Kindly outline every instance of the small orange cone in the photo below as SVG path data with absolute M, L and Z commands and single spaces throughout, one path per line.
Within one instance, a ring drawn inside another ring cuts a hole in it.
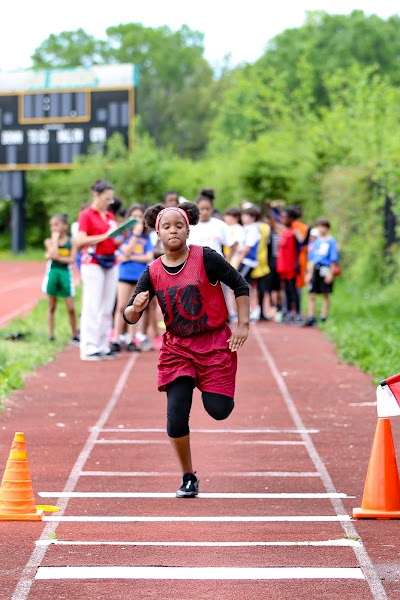
M 0 490 L 0 520 L 17 521 L 21 520 L 36 521 L 42 519 L 42 512 L 36 509 L 35 501 L 29 469 L 24 434 L 20 432 L 15 433 L 13 442 L 5 470 Z
M 353 518 L 360 518 L 391 519 L 400 518 L 400 483 L 392 432 L 389 418 L 378 418 L 378 420 L 373 443 L 367 472 L 361 509 L 356 507 L 353 511 Z

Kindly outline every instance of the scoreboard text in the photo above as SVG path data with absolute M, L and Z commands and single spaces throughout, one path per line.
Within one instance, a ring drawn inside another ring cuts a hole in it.
M 115 133 L 120 133 L 129 146 L 129 134 L 134 111 L 134 87 L 136 83 L 136 74 L 134 65 L 115 65 L 97 67 L 50 71 L 40 71 L 18 74 L 19 78 L 13 85 L 22 87 L 21 75 L 26 75 L 25 89 L 2 91 L 12 80 L 12 73 L 3 81 L 0 73 L 0 170 L 25 170 L 43 168 L 70 168 L 76 156 L 103 150 L 108 139 Z

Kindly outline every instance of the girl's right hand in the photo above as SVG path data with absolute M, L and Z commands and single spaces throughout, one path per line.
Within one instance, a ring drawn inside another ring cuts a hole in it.
M 149 303 L 149 291 L 144 291 L 146 292 L 140 292 L 136 297 L 133 303 L 133 305 L 135 312 L 140 312 L 144 310 L 146 308 Z

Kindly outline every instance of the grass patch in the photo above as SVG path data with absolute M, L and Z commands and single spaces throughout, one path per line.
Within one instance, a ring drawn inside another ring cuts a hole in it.
M 383 379 L 399 372 L 400 340 L 400 321 L 398 317 L 399 284 L 394 284 L 380 289 L 356 290 L 350 286 L 350 282 L 338 281 L 332 299 L 332 306 L 330 318 L 327 323 L 321 326 L 331 340 L 335 343 L 339 356 L 349 363 L 357 366 L 365 372 L 371 374 L 376 384 Z
M 33 372 L 37 366 L 45 364 L 54 358 L 57 352 L 61 351 L 71 337 L 68 315 L 63 299 L 57 303 L 56 318 L 56 341 L 50 343 L 48 339 L 47 316 L 47 299 L 43 297 L 28 316 L 15 319 L 0 330 L 0 413 L 2 408 L 2 402 L 12 391 L 23 388 L 26 376 Z M 24 339 L 14 341 L 5 339 L 5 335 L 17 332 L 24 334 Z M 78 314 L 79 312 L 81 290 L 78 286 L 76 291 L 75 306 Z
M 0 249 L 0 261 L 13 261 L 17 262 L 26 261 L 41 261 L 45 264 L 44 254 L 45 252 L 44 248 L 39 248 L 35 249 L 28 249 L 22 253 L 15 254 L 10 250 Z

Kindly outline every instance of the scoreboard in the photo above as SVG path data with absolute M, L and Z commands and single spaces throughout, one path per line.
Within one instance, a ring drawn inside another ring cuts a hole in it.
M 0 73 L 0 171 L 24 171 L 36 169 L 60 169 L 71 168 L 75 157 L 92 152 L 99 152 L 103 150 L 109 138 L 116 132 L 120 133 L 128 147 L 130 142 L 130 132 L 135 106 L 135 88 L 137 84 L 137 68 L 132 64 L 121 64 L 77 68 Z

